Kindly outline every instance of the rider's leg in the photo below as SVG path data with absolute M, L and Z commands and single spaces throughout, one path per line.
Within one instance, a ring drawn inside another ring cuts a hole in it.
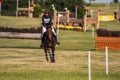
M 52 30 L 54 34 L 55 39 L 57 44 L 60 44 L 59 40 L 58 42 L 58 37 L 52 25 Z
M 40 47 L 42 48 L 43 47 L 44 39 L 44 34 L 46 31 L 46 29 L 43 25 L 42 27 L 41 38 L 41 43 Z

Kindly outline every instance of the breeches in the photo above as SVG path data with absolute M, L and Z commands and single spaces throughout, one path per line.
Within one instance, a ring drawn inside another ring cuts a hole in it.
M 46 31 L 46 29 L 43 25 L 42 27 L 42 32 L 41 37 L 43 37 L 43 35 Z M 55 31 L 53 27 L 54 26 L 51 26 L 52 30 L 52 31 L 54 34 L 55 35 L 56 35 Z

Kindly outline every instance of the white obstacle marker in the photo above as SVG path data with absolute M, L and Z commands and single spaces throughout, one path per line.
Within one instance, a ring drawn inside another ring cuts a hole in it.
M 91 51 L 89 49 L 88 54 L 88 80 L 91 80 Z M 108 75 L 108 47 L 106 45 L 105 49 L 105 53 L 106 59 L 105 58 L 106 62 L 106 75 Z
M 94 37 L 94 28 L 92 26 L 92 37 Z
M 88 54 L 88 80 L 91 80 L 91 53 L 89 49 Z
M 107 45 L 105 49 L 106 53 L 106 75 L 108 75 L 108 49 Z

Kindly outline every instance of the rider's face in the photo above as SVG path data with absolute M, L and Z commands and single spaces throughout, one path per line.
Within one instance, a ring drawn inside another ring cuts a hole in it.
M 48 17 L 48 13 L 46 13 L 45 16 Z

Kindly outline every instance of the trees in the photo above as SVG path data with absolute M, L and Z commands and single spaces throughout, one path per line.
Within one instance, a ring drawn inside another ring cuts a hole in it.
M 53 10 L 52 11 L 52 6 L 50 5 L 54 4 L 56 8 L 56 10 L 63 11 L 65 11 L 64 8 L 67 7 L 69 11 L 70 9 L 71 12 L 75 12 L 75 5 L 78 5 L 79 6 L 78 11 L 78 18 L 83 18 L 84 14 L 84 6 L 83 8 L 84 4 L 84 1 L 82 0 L 34 0 L 36 4 L 39 4 L 43 7 L 41 8 L 48 9 L 52 12 Z M 16 5 L 17 1 L 16 3 L 17 0 L 3 0 L 2 7 L 2 15 L 11 15 L 15 16 L 16 12 Z M 28 7 L 28 0 L 19 0 L 19 7 Z M 36 12 L 38 12 L 38 10 L 39 9 L 35 8 Z M 36 14 L 35 12 L 34 14 Z
M 15 0 L 3 0 L 2 6 L 2 10 L 1 14 L 4 15 L 15 15 L 16 2 Z
M 16 14 L 16 10 L 17 0 L 3 0 L 2 7 L 2 15 L 4 15 L 15 16 Z M 28 1 L 29 0 L 19 0 L 19 7 L 24 8 L 28 8 L 28 4 L 29 6 Z M 35 8 L 33 9 L 35 9 L 34 12 L 34 17 L 38 17 L 41 12 L 41 10 L 42 10 L 40 5 L 37 4 Z M 37 1 L 39 0 L 35 0 L 35 3 L 39 3 Z
M 120 1 L 117 0 L 113 0 L 114 3 L 118 3 Z
M 69 11 L 70 9 L 71 12 L 75 12 L 75 5 L 78 5 L 79 6 L 78 11 L 78 18 L 83 18 L 84 14 L 84 6 L 83 8 L 84 4 L 84 1 L 82 0 L 45 0 L 45 1 L 44 5 L 47 10 L 48 8 L 50 12 L 54 11 L 52 9 L 52 4 L 54 4 L 54 5 L 56 9 L 56 10 L 61 11 L 66 11 L 63 9 L 67 7 Z
M 91 1 L 93 0 L 89 0 L 89 1 L 91 5 Z
M 16 6 L 17 0 L 3 0 L 2 7 L 2 15 L 4 15 L 15 16 L 16 14 Z M 19 0 L 19 7 L 28 7 L 28 0 Z
M 34 17 L 40 17 L 38 16 L 42 13 L 42 9 L 40 5 L 39 4 L 35 4 L 37 5 L 34 7 Z
M 94 0 L 89 0 L 91 6 L 92 1 L 96 1 Z

